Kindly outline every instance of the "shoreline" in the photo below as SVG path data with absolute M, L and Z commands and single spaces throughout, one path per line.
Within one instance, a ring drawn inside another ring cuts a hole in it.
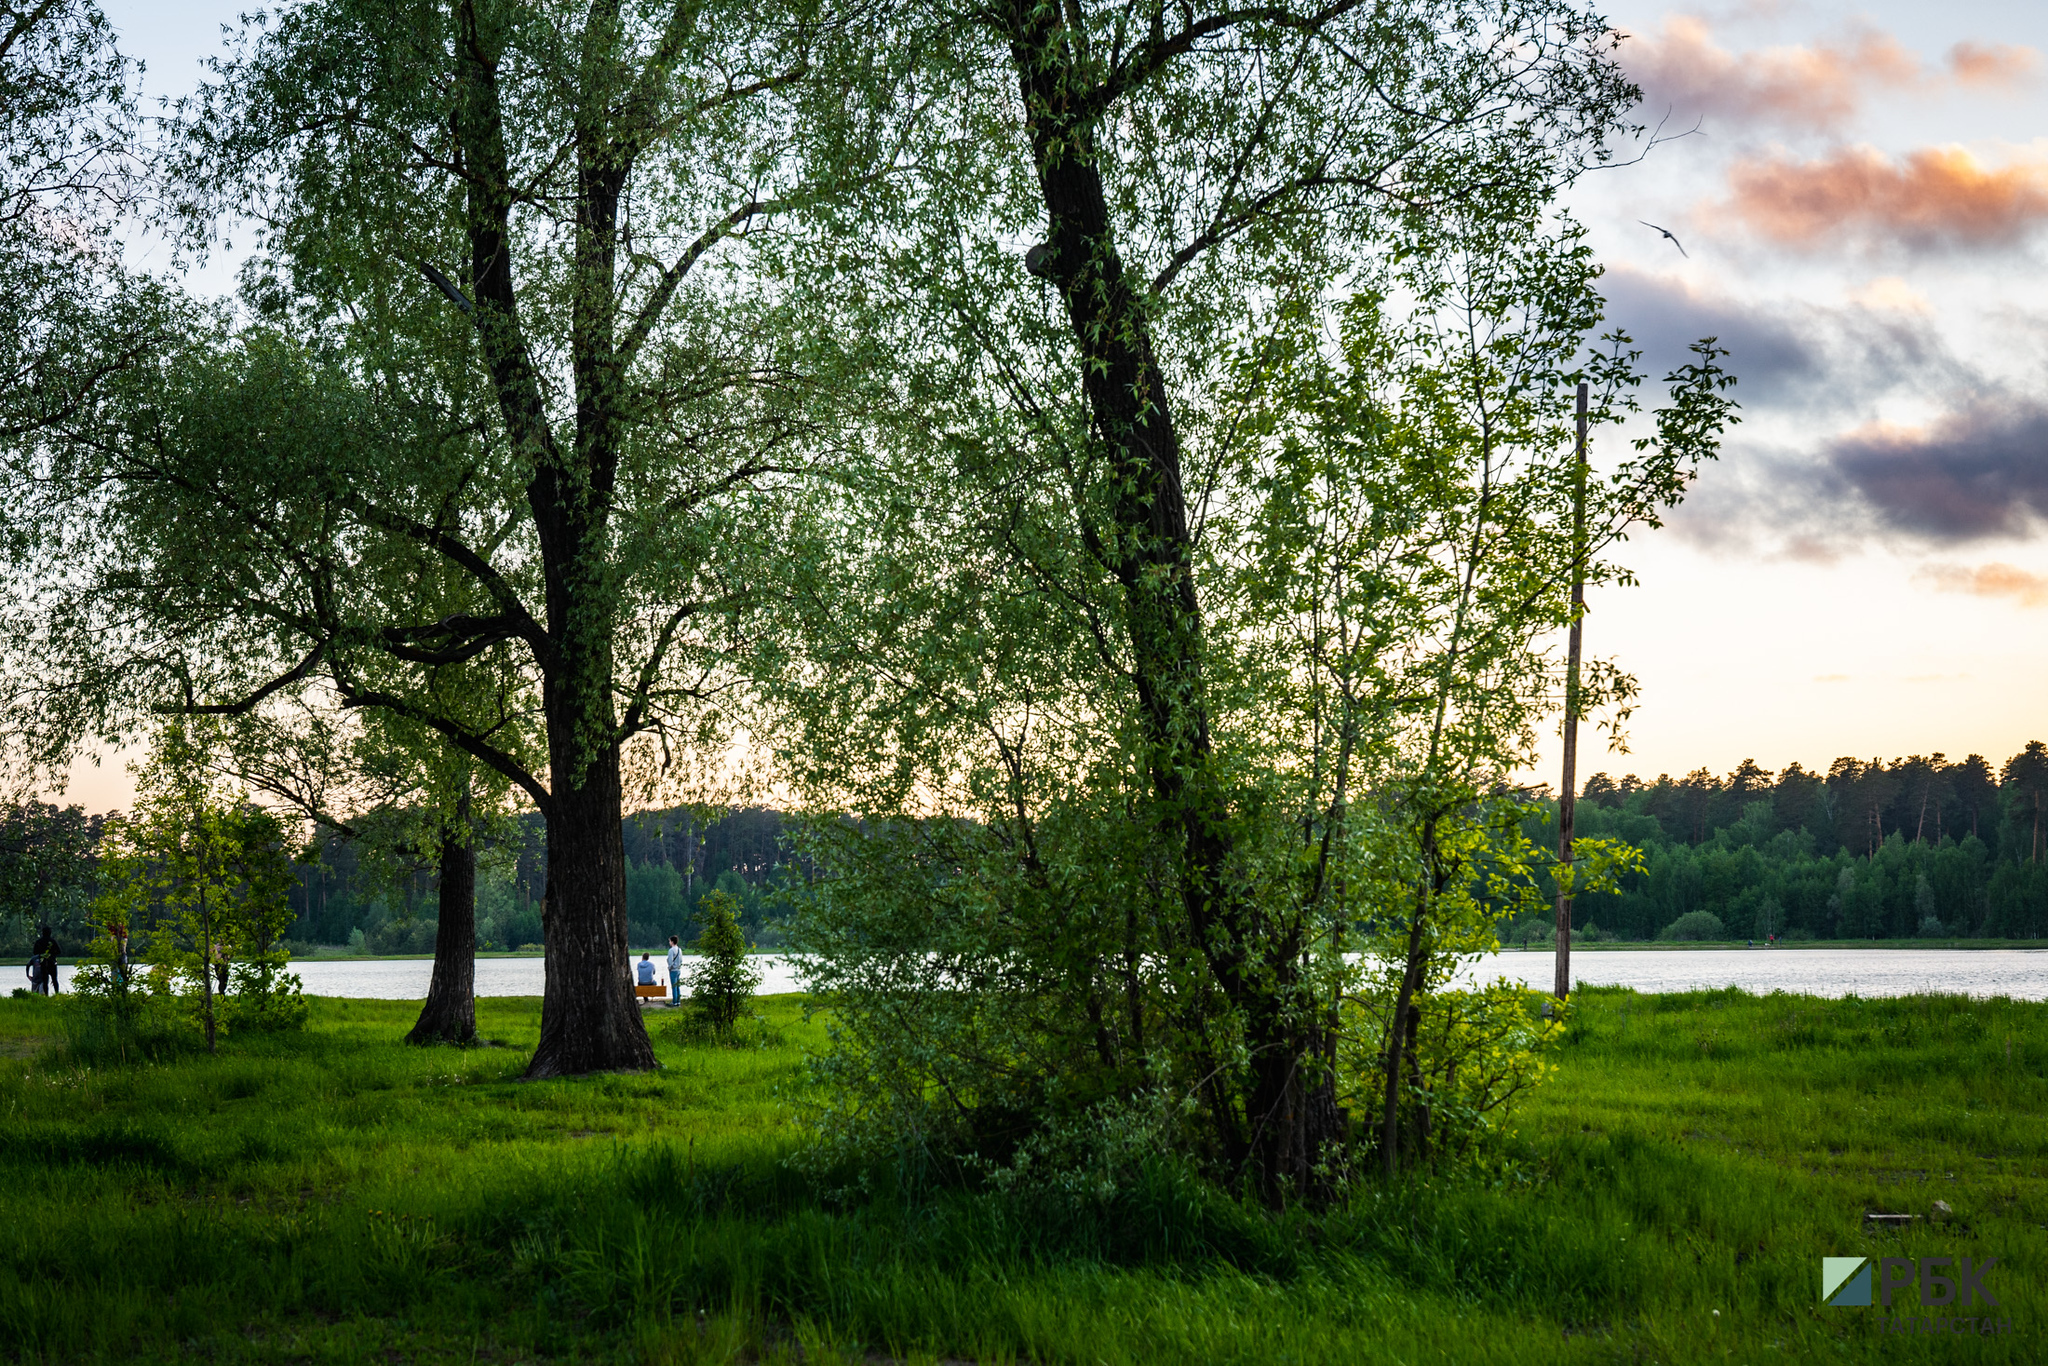
M 1740 941 L 1688 941 L 1684 942 L 1626 941 L 1591 944 L 1572 942 L 1571 953 L 1644 952 L 1817 950 L 1950 951 L 2033 951 L 2048 950 L 2048 939 L 1980 940 L 1803 940 L 1770 945 Z M 1554 953 L 1554 946 L 1522 948 L 1503 944 L 1499 954 Z
M 1713 951 L 1872 951 L 1895 952 L 1928 951 L 2048 951 L 2048 939 L 1998 940 L 1806 940 L 1769 945 L 1739 941 L 1695 941 L 1676 943 L 1633 941 L 1571 944 L 1572 954 L 1704 952 Z M 389 955 L 317 954 L 291 957 L 289 963 L 433 962 L 436 955 L 424 953 Z M 476 960 L 544 960 L 545 954 L 508 951 L 477 952 Z M 1554 954 L 1554 946 L 1524 947 L 1504 944 L 1493 953 L 1499 956 Z M 794 956 L 779 950 L 750 950 L 748 958 L 773 958 Z M 26 967 L 28 957 L 0 957 L 0 967 Z M 64 967 L 90 961 L 81 956 L 60 955 L 57 962 Z M 656 951 L 635 949 L 629 955 L 630 959 Z

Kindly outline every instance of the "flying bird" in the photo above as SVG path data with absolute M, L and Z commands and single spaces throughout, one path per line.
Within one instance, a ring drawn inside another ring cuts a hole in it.
M 1677 237 L 1668 229 L 1644 220 L 1637 220 L 1645 226 L 1649 226 L 1658 232 L 1666 239 L 1670 240 L 1681 252 L 1681 256 L 1689 259 L 1689 255 Z

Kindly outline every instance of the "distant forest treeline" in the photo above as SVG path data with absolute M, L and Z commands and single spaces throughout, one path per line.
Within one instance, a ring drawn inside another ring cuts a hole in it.
M 641 948 L 661 947 L 672 933 L 690 944 L 697 931 L 695 912 L 705 892 L 721 888 L 739 899 L 742 924 L 757 946 L 772 947 L 782 942 L 787 901 L 776 893 L 784 823 L 780 812 L 740 808 L 714 820 L 696 820 L 681 808 L 640 813 L 624 821 L 630 943 Z M 367 953 L 432 953 L 437 925 L 436 883 L 430 870 L 398 860 L 372 857 L 356 842 L 330 833 L 316 840 L 315 858 L 299 864 L 290 902 L 298 918 L 286 937 L 297 950 L 339 945 Z M 40 921 L 49 921 L 64 952 L 76 952 L 91 938 L 86 919 L 96 890 L 93 869 L 104 816 L 86 816 L 80 809 L 30 804 L 0 808 L 0 956 L 24 956 Z M 546 881 L 545 827 L 531 812 L 512 823 L 510 837 L 482 851 L 477 884 L 478 943 L 482 949 L 514 949 L 543 943 L 540 909 Z
M 705 892 L 721 888 L 739 899 L 742 924 L 755 944 L 769 948 L 781 942 L 785 902 L 776 893 L 776 876 L 781 866 L 783 818 L 777 811 L 741 808 L 715 820 L 697 821 L 683 808 L 636 813 L 624 822 L 629 941 L 637 948 L 663 947 L 671 934 L 690 944 L 697 931 L 696 910 Z M 397 877 L 366 863 L 356 843 L 334 835 L 321 841 L 318 862 L 302 868 L 291 902 L 299 917 L 290 937 L 303 945 L 344 945 L 369 953 L 433 952 L 435 926 L 435 879 L 425 870 Z M 514 949 L 543 943 L 540 909 L 547 875 L 545 827 L 537 813 L 516 821 L 514 838 L 484 852 L 479 860 L 477 890 L 478 944 L 484 949 Z
M 1671 937 L 1793 938 L 2048 937 L 2048 747 L 2037 741 L 1996 768 L 1978 754 L 1953 763 L 1940 754 L 1884 761 L 1839 758 L 1822 773 L 1795 763 L 1776 774 L 1747 759 L 1725 778 L 1700 769 L 1679 778 L 1594 775 L 1584 783 L 1576 818 L 1577 834 L 1619 839 L 1644 851 L 1645 870 L 1625 876 L 1620 891 L 1581 895 L 1574 906 L 1574 931 L 1635 941 Z M 672 934 L 693 941 L 700 898 L 715 887 L 735 895 L 750 939 L 766 948 L 784 942 L 789 903 L 781 893 L 784 817 L 771 809 L 742 809 L 705 821 L 677 808 L 636 814 L 624 822 L 629 939 L 636 948 L 657 948 Z M 369 953 L 432 952 L 436 930 L 433 874 L 366 859 L 359 844 L 332 835 L 319 841 L 316 860 L 301 864 L 291 902 L 298 918 L 288 937 L 298 947 L 345 946 Z M 67 950 L 85 942 L 93 855 L 103 820 L 72 808 L 33 806 L 0 810 L 0 954 L 24 954 L 36 919 L 49 919 Z M 479 947 L 509 950 L 542 943 L 540 907 L 546 880 L 545 830 L 531 813 L 479 860 L 477 899 Z M 1531 840 L 1555 848 L 1555 801 L 1524 825 Z M 1504 936 L 1528 942 L 1548 932 L 1547 915 L 1503 925 Z
M 1620 892 L 1583 895 L 1574 903 L 1574 931 L 1590 927 L 1624 939 L 1654 939 L 1691 914 L 1708 912 L 1731 938 L 2048 937 L 2048 748 L 2036 741 L 1996 769 L 1979 754 L 1951 763 L 1941 754 L 1884 761 L 1839 758 L 1822 773 L 1795 763 L 1775 774 L 1747 759 L 1724 779 L 1701 768 L 1680 779 L 1594 776 L 1584 783 L 1574 823 L 1577 835 L 1616 838 L 1644 850 L 1646 870 L 1625 877 Z M 1555 848 L 1555 802 L 1525 828 L 1531 838 Z M 1539 930 L 1533 921 L 1509 930 L 1524 937 Z

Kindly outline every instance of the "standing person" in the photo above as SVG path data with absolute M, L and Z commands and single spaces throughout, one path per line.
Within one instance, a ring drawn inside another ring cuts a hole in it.
M 677 936 L 670 936 L 668 941 L 667 960 L 672 1007 L 679 1007 L 683 956 Z
M 32 975 L 34 988 L 38 993 L 47 995 L 56 993 L 59 989 L 56 978 L 59 948 L 46 922 L 39 926 L 39 935 L 32 948 L 32 954 L 39 964 L 39 971 Z

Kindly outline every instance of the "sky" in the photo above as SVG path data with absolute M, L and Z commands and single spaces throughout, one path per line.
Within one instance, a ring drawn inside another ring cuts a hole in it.
M 1587 650 L 1616 657 L 1643 685 L 1625 756 L 1582 737 L 1581 770 L 1677 775 L 1700 766 L 1725 774 L 1747 756 L 1775 770 L 1794 760 L 1824 767 L 1833 757 L 1982 752 L 1996 765 L 2048 729 L 2048 202 L 2048 5 L 1986 2 L 1851 5 L 1754 1 L 1716 6 L 1614 5 L 1623 63 L 1646 93 L 1640 116 L 1665 135 L 1636 165 L 1594 174 L 1571 197 L 1608 271 L 1609 318 L 1641 342 L 1655 375 L 1682 359 L 1686 341 L 1711 333 L 1729 348 L 1744 420 L 1664 529 L 1635 539 L 1621 553 L 1641 585 L 1596 595 L 1586 625 Z
M 1702 766 L 1724 775 L 1744 759 L 1824 768 L 1833 757 L 1984 753 L 1995 765 L 2048 731 L 2048 143 L 2048 4 L 2018 0 L 1864 4 L 1759 0 L 1696 6 L 1634 1 L 1610 6 L 1624 65 L 1646 93 L 1640 114 L 1662 137 L 1633 161 L 1589 176 L 1568 199 L 1605 264 L 1609 320 L 1635 337 L 1654 376 L 1684 360 L 1687 341 L 1710 334 L 1730 349 L 1744 420 L 1662 530 L 1637 535 L 1620 554 L 1639 582 L 1592 596 L 1586 650 L 1615 659 L 1642 684 L 1624 755 L 1604 752 L 1601 736 L 1583 735 L 1579 771 L 1678 775 Z M 185 94 L 249 0 L 105 0 L 128 53 L 144 60 L 146 97 Z M 99 810 L 130 795 L 119 757 L 77 771 L 67 798 Z M 202 292 L 232 287 L 225 262 L 187 282 Z M 1532 776 L 1555 780 L 1555 740 Z

